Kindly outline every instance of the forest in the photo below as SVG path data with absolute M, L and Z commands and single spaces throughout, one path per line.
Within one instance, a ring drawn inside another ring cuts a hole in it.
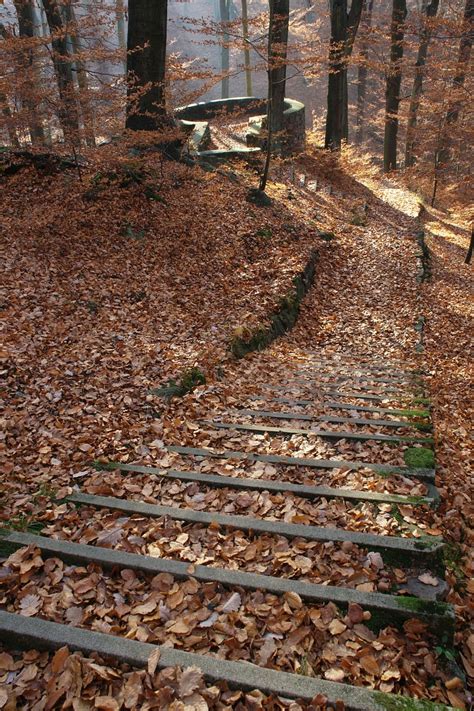
M 2 246 L 1 312 L 0 575 L 0 706 L 2 710 L 336 711 L 437 711 L 472 708 L 474 671 L 472 519 L 473 315 L 472 254 L 474 250 L 472 76 L 474 0 L 0 0 L 0 235 Z

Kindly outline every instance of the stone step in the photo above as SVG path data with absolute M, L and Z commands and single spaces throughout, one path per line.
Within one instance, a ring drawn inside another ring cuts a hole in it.
M 413 417 L 427 418 L 431 416 L 427 406 L 424 406 L 424 409 L 413 409 L 390 408 L 371 406 L 357 405 L 341 401 L 323 401 L 321 406 L 333 409 L 338 409 L 351 410 L 363 412 L 375 412 L 397 416 L 403 416 L 405 412 L 416 413 L 409 416 Z M 271 398 L 269 402 L 275 402 L 305 407 L 315 405 L 314 400 L 289 398 L 290 397 L 278 397 L 276 398 Z M 264 401 L 267 399 L 262 396 L 252 396 L 248 399 L 255 401 Z
M 311 700 L 320 693 L 326 697 L 329 704 L 335 706 L 339 700 L 347 711 L 406 711 L 408 702 L 413 711 L 450 711 L 446 706 L 371 690 L 316 678 L 264 668 L 245 662 L 232 662 L 166 647 L 64 625 L 34 617 L 26 617 L 0 610 L 0 630 L 2 641 L 13 648 L 41 649 L 51 651 L 67 646 L 72 650 L 87 654 L 94 654 L 136 667 L 146 669 L 151 656 L 159 649 L 160 653 L 157 665 L 159 669 L 177 666 L 184 668 L 194 666 L 200 669 L 208 682 L 213 683 L 226 681 L 230 687 L 251 691 L 257 689 L 286 698 Z
M 330 358 L 323 356 L 320 357 L 310 351 L 304 358 L 296 359 L 298 363 L 303 363 L 318 367 L 326 365 L 353 367 L 355 369 L 364 368 L 382 370 L 391 372 L 396 371 L 406 373 L 413 373 L 413 370 L 405 370 L 406 363 L 398 360 L 389 362 L 370 358 L 355 358 L 349 355 Z
M 354 392 L 381 395 L 399 395 L 403 397 L 408 397 L 412 396 L 412 390 L 403 390 L 399 388 L 389 387 L 384 387 L 379 384 L 370 385 L 364 383 L 360 384 L 353 378 L 349 378 L 343 379 L 339 378 L 328 381 L 320 380 L 314 380 L 299 378 L 294 378 L 283 384 L 291 386 L 295 384 L 299 386 L 301 385 L 309 389 L 328 389 L 336 387 L 352 387 Z
M 395 398 L 392 393 L 384 394 L 377 394 L 370 392 L 362 391 L 348 391 L 344 392 L 336 389 L 332 389 L 334 385 L 316 384 L 309 386 L 315 390 L 320 389 L 323 393 L 324 397 L 333 397 L 352 399 L 366 400 L 376 402 L 385 402 L 391 400 L 398 402 L 404 400 L 411 399 L 415 396 L 408 393 L 402 393 L 403 397 Z M 261 387 L 270 390 L 280 392 L 286 392 L 295 388 L 301 389 L 299 384 L 291 385 L 277 385 L 266 384 Z M 313 399 L 311 402 L 314 403 Z
M 432 444 L 433 439 L 425 437 L 414 437 L 347 431 L 315 430 L 291 428 L 284 428 L 274 427 L 267 425 L 234 423 L 210 421 L 205 420 L 201 423 L 207 426 L 211 426 L 217 429 L 233 430 L 258 433 L 263 434 L 267 433 L 276 436 L 290 437 L 293 436 L 307 436 L 312 435 L 331 440 L 368 441 L 374 441 L 398 443 L 407 443 L 411 444 L 415 443 Z
M 434 482 L 435 476 L 435 469 L 417 469 L 404 466 L 399 466 L 358 461 L 328 459 L 330 460 L 294 457 L 281 455 L 259 454 L 249 452 L 228 450 L 221 452 L 207 448 L 198 448 L 176 445 L 170 445 L 165 448 L 169 451 L 184 455 L 211 458 L 232 459 L 264 462 L 292 466 L 299 466 L 320 469 L 328 469 L 341 468 L 356 469 L 367 468 L 384 475 L 399 474 L 411 478 L 416 478 L 422 481 Z
M 278 493 L 287 492 L 309 499 L 320 498 L 338 498 L 354 501 L 368 501 L 374 503 L 397 503 L 415 505 L 426 505 L 433 506 L 435 502 L 435 497 L 397 495 L 397 494 L 334 488 L 326 486 L 316 486 L 296 484 L 279 480 L 246 478 L 221 475 L 204 474 L 194 471 L 166 470 L 155 467 L 110 462 L 105 465 L 96 465 L 95 468 L 99 470 L 117 470 L 148 475 L 160 476 L 169 479 L 195 482 L 214 487 L 226 487 L 245 490 L 269 491 Z
M 381 553 L 385 561 L 404 567 L 412 565 L 419 567 L 425 565 L 437 570 L 442 570 L 442 553 L 445 545 L 441 538 L 435 536 L 425 540 L 387 536 L 350 531 L 329 527 L 325 528 L 265 519 L 259 519 L 247 516 L 228 515 L 185 508 L 161 506 L 130 500 L 78 493 L 70 495 L 67 500 L 71 503 L 121 511 L 131 515 L 136 514 L 154 518 L 168 517 L 177 520 L 205 525 L 216 524 L 227 528 L 249 530 L 256 532 L 273 534 L 289 538 L 301 537 L 307 540 L 320 542 L 335 541 L 341 542 L 348 541 L 355 545 Z
M 405 620 L 415 617 L 426 623 L 431 632 L 447 645 L 452 643 L 454 628 L 454 614 L 452 606 L 445 603 L 412 597 L 397 596 L 375 592 L 363 592 L 349 588 L 318 584 L 298 580 L 244 572 L 202 565 L 190 566 L 189 562 L 130 553 L 102 547 L 64 541 L 27 533 L 13 532 L 1 539 L 2 550 L 9 552 L 28 545 L 38 547 L 45 556 L 56 557 L 69 564 L 82 565 L 97 564 L 106 569 L 119 568 L 137 571 L 154 576 L 160 573 L 168 573 L 179 579 L 192 577 L 201 582 L 217 582 L 228 587 L 241 587 L 248 590 L 259 590 L 278 595 L 294 592 L 309 603 L 333 602 L 345 611 L 350 603 L 356 603 L 371 613 L 370 627 L 378 630 L 389 624 L 402 625 Z
M 417 424 L 410 421 L 374 419 L 366 418 L 326 416 L 326 415 L 317 416 L 309 414 L 303 414 L 291 412 L 283 412 L 267 410 L 237 409 L 230 409 L 229 414 L 272 419 L 294 420 L 310 422 L 324 422 L 338 424 L 353 424 L 359 426 L 368 426 L 392 428 L 398 429 L 409 428 L 417 428 Z
M 366 374 L 359 374 L 363 371 L 351 370 L 342 371 L 340 370 L 326 370 L 325 369 L 302 369 L 295 371 L 296 376 L 302 376 L 306 378 L 311 378 L 324 376 L 331 377 L 344 381 L 378 383 L 393 385 L 400 384 L 409 384 L 416 383 L 415 376 L 408 375 L 379 377 L 378 372 L 374 375 L 369 372 Z

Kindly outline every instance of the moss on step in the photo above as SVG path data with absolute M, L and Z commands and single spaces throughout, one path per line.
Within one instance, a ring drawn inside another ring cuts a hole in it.
M 404 451 L 404 460 L 406 465 L 411 468 L 420 469 L 433 469 L 435 466 L 435 458 L 433 450 L 426 447 L 410 447 Z
M 388 694 L 376 691 L 374 694 L 374 698 L 381 710 L 388 711 L 447 711 L 447 707 L 443 704 L 439 704 L 435 702 L 424 700 L 405 697 L 397 694 Z
M 392 411 L 400 416 L 404 416 L 410 418 L 429 418 L 431 413 L 427 410 L 415 409 L 397 409 L 399 410 Z
M 412 402 L 416 405 L 421 404 L 430 406 L 428 405 L 432 404 L 430 403 L 430 399 L 425 397 L 419 396 L 418 396 L 414 398 Z
M 412 425 L 414 427 L 420 431 L 423 432 L 431 432 L 433 431 L 433 427 L 431 424 L 425 423 L 413 422 Z
M 313 282 L 317 257 L 317 252 L 313 250 L 304 270 L 293 279 L 293 288 L 288 294 L 281 298 L 278 310 L 270 318 L 270 325 L 266 327 L 260 326 L 252 329 L 245 326 L 241 326 L 235 330 L 230 343 L 230 349 L 235 358 L 242 358 L 249 352 L 263 350 L 275 339 L 291 329 L 296 322 L 299 312 L 301 301 L 310 288 Z

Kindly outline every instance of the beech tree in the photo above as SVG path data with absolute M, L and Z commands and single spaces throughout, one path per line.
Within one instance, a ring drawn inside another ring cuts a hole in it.
M 228 73 L 229 73 L 230 61 L 229 36 L 225 30 L 230 19 L 230 15 L 229 0 L 219 0 L 219 19 L 224 29 L 221 47 L 221 71 L 222 75 L 221 88 L 221 98 L 228 98 L 229 96 L 230 85 Z
M 35 85 L 39 77 L 36 70 L 34 48 L 29 40 L 35 38 L 35 13 L 31 0 L 15 0 L 14 4 L 17 13 L 19 36 L 26 40 L 25 46 L 21 47 L 18 53 L 18 64 L 23 80 L 22 102 L 26 110 L 30 137 L 33 145 L 45 143 L 45 135 L 37 104 L 34 98 L 39 88 Z
M 441 145 L 438 151 L 437 160 L 437 166 L 443 166 L 448 162 L 450 154 L 449 148 L 450 140 L 450 133 L 458 120 L 463 103 L 462 93 L 468 69 L 473 41 L 474 29 L 474 0 L 466 0 L 463 21 L 463 30 L 460 42 L 456 72 L 453 81 L 453 97 L 448 108 L 441 134 Z
M 363 0 L 352 0 L 349 13 L 347 7 L 347 0 L 330 0 L 330 17 L 331 31 L 329 55 L 329 67 L 325 147 L 333 149 L 340 149 L 342 141 L 349 139 L 348 116 L 348 101 L 347 68 L 348 62 L 351 55 L 361 16 L 363 4 Z
M 424 16 L 420 36 L 420 41 L 415 68 L 415 74 L 410 102 L 406 138 L 405 166 L 410 167 L 414 165 L 416 159 L 415 152 L 416 129 L 417 125 L 418 113 L 423 87 L 423 80 L 431 36 L 431 30 L 430 19 L 437 15 L 439 4 L 439 0 L 431 0 L 431 2 L 423 0 L 422 13 Z
M 133 130 L 155 130 L 164 124 L 167 119 L 165 104 L 165 78 L 167 35 L 167 0 L 129 0 L 128 11 L 129 16 L 127 42 L 127 105 L 126 128 Z
M 258 191 L 264 192 L 267 183 L 271 154 L 273 150 L 279 151 L 281 147 L 281 134 L 283 127 L 283 118 L 286 83 L 286 70 L 289 20 L 289 0 L 269 0 L 269 19 L 268 42 L 267 72 L 268 82 L 267 109 L 267 143 L 265 164 Z
M 397 168 L 398 115 L 400 100 L 400 94 L 402 78 L 402 64 L 404 49 L 403 45 L 404 37 L 404 25 L 407 13 L 407 5 L 406 0 L 393 0 L 391 26 L 390 62 L 387 73 L 385 99 L 384 165 L 384 171 L 388 172 Z
M 79 117 L 72 68 L 72 64 L 68 44 L 67 32 L 59 4 L 54 0 L 42 0 L 51 36 L 52 58 L 57 81 L 60 101 L 58 112 L 58 116 L 63 132 L 65 140 L 73 144 L 77 144 L 79 139 Z
M 281 132 L 283 128 L 283 118 L 286 83 L 287 52 L 289 21 L 289 0 L 270 0 L 269 45 L 269 62 L 270 110 L 270 117 L 271 129 L 273 136 Z
M 373 0 L 365 0 L 361 23 L 363 31 L 360 46 L 357 83 L 357 103 L 356 126 L 356 142 L 361 143 L 364 138 L 364 129 L 367 87 L 368 71 L 367 61 L 369 54 L 369 33 L 372 20 Z
M 249 36 L 248 13 L 248 9 L 247 0 L 241 0 L 242 8 L 242 29 L 244 44 L 244 62 L 246 82 L 246 90 L 247 96 L 252 96 L 253 92 L 252 85 L 252 79 L 250 57 L 250 47 L 248 42 Z

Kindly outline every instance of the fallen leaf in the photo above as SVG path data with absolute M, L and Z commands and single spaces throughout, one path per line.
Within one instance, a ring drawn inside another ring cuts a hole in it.
M 62 670 L 66 661 L 70 655 L 68 647 L 64 646 L 56 651 L 54 655 L 52 660 L 51 665 L 52 672 L 56 674 Z
M 434 576 L 429 573 L 425 573 L 423 574 L 418 576 L 418 580 L 427 585 L 434 586 L 438 586 L 439 582 L 438 578 Z
M 148 673 L 152 676 L 154 675 L 160 659 L 161 655 L 161 650 L 157 647 L 150 655 L 147 662 L 147 667 Z
M 220 609 L 221 612 L 226 613 L 237 611 L 241 605 L 241 596 L 238 592 L 234 592 L 228 599 Z
M 199 623 L 198 627 L 203 628 L 208 628 L 213 626 L 213 625 L 217 620 L 219 616 L 219 614 L 218 613 L 214 611 L 209 617 Z
M 360 658 L 359 661 L 362 668 L 367 672 L 373 676 L 379 675 L 380 671 L 379 665 L 377 661 L 373 655 L 367 655 Z
M 110 696 L 100 696 L 95 699 L 94 704 L 95 708 L 100 709 L 103 711 L 119 711 L 120 707 L 116 699 Z
M 330 668 L 324 672 L 324 678 L 330 681 L 339 682 L 343 680 L 345 675 L 344 671 L 342 669 Z
M 201 687 L 203 683 L 203 676 L 200 669 L 192 666 L 193 667 L 188 667 L 183 671 L 179 680 L 179 691 L 180 697 L 184 698 L 191 695 Z
M 336 635 L 340 634 L 346 630 L 347 626 L 339 620 L 338 619 L 334 619 L 329 625 L 329 630 L 332 635 Z
M 41 606 L 41 598 L 37 595 L 30 594 L 21 599 L 20 604 L 20 614 L 23 616 L 34 616 L 39 610 Z

